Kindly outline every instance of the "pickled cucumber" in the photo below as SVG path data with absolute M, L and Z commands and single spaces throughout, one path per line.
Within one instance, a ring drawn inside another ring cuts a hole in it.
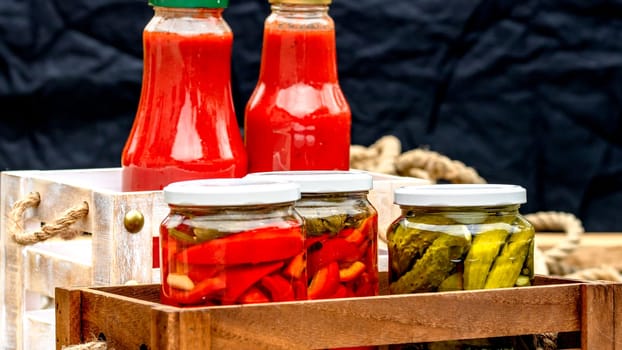
M 391 265 L 392 269 L 397 275 L 401 275 L 411 268 L 412 261 L 421 258 L 425 251 L 440 234 L 439 232 L 422 231 L 415 228 L 409 227 L 403 224 L 399 224 L 392 233 L 388 245 L 390 246 L 391 258 Z
M 494 229 L 478 233 L 474 236 L 471 247 L 464 262 L 464 290 L 480 289 L 484 287 L 489 271 L 508 235 L 510 231 L 503 229 Z
M 444 280 L 441 283 L 438 288 L 438 292 L 463 290 L 463 274 L 460 272 L 455 272 L 457 273 L 452 274 Z
M 523 229 L 512 234 L 500 253 L 495 260 L 486 280 L 484 288 L 500 288 L 513 287 L 522 271 L 523 265 L 533 246 L 534 231 L 532 227 L 524 227 Z
M 464 235 L 455 236 L 457 235 L 442 234 L 432 243 L 419 260 L 417 260 L 412 269 L 403 275 L 396 281 L 390 284 L 391 293 L 397 294 L 428 291 L 432 291 L 437 289 L 443 280 L 447 278 L 455 267 L 456 263 L 468 249 L 470 242 Z

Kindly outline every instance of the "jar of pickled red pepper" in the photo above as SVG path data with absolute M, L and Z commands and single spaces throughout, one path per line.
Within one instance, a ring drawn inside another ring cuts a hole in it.
M 372 175 L 360 172 L 338 171 L 278 171 L 276 172 L 252 173 L 246 177 L 290 181 L 300 185 L 301 198 L 294 207 L 304 217 L 306 233 L 308 292 L 309 299 L 320 299 L 379 295 L 377 261 L 377 236 L 378 214 L 366 196 L 372 188 Z
M 394 202 L 401 207 L 402 213 L 390 226 L 387 233 L 389 257 L 389 291 L 395 294 L 530 286 L 534 278 L 534 230 L 531 224 L 523 218 L 519 212 L 520 205 L 526 202 L 526 192 L 523 187 L 512 185 L 465 185 L 441 184 L 403 187 L 394 191 Z
M 249 172 L 281 171 L 286 170 L 348 170 L 351 132 L 351 110 L 338 81 L 335 33 L 334 21 L 328 13 L 331 0 L 269 0 L 272 13 L 265 19 L 260 72 L 257 84 L 245 110 L 245 143 L 249 159 Z
M 176 306 L 202 306 L 259 303 L 277 301 L 306 300 L 306 259 L 302 218 L 294 209 L 294 202 L 300 198 L 299 186 L 293 183 L 277 183 L 264 180 L 226 179 L 208 179 L 173 183 L 163 188 L 164 199 L 171 211 L 160 225 L 162 276 L 161 298 L 163 303 Z
M 247 171 L 247 158 L 233 103 L 231 87 L 231 58 L 233 34 L 222 14 L 229 0 L 149 0 L 154 9 L 154 15 L 145 28 L 143 34 L 144 57 L 142 89 L 135 120 L 122 154 L 122 190 L 130 191 L 160 190 L 169 183 L 194 179 L 243 177 Z

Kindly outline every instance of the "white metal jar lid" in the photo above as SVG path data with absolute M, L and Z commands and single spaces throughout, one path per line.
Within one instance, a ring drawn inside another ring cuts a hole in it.
M 321 171 L 311 170 L 309 171 L 285 171 L 263 172 L 249 174 L 244 178 L 260 178 L 281 181 L 287 181 L 296 183 L 300 185 L 300 189 L 303 194 L 308 193 L 326 193 L 349 192 L 368 191 L 372 189 L 373 185 L 373 177 L 369 174 L 363 172 L 353 171 Z
M 472 206 L 497 206 L 517 204 L 521 204 L 526 202 L 526 191 L 523 187 L 515 185 L 491 184 L 433 184 L 435 185 L 409 186 L 399 188 L 394 191 L 394 200 L 395 204 L 401 205 L 445 207 L 448 206 L 467 207 Z
M 252 205 L 281 203 L 297 201 L 300 197 L 300 190 L 299 185 L 292 183 L 280 182 L 256 179 L 246 179 L 214 179 L 196 180 L 177 182 L 170 184 L 163 189 L 164 199 L 166 203 L 175 205 L 218 206 L 247 206 Z

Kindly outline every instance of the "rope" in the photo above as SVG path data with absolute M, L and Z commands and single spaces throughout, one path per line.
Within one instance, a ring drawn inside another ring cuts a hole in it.
M 63 345 L 62 350 L 108 350 L 106 342 L 100 341 L 94 341 L 92 342 L 76 345 L 64 346 Z
M 566 274 L 565 277 L 583 280 L 593 280 L 591 281 L 603 280 L 617 282 L 622 282 L 622 276 L 618 270 L 612 266 L 603 266 L 601 267 L 589 268 L 580 270 L 570 274 Z
M 352 168 L 374 172 L 395 175 L 396 173 L 395 164 L 396 158 L 401 154 L 401 142 L 394 136 L 388 135 L 381 138 L 369 147 L 366 147 L 358 145 L 352 145 L 350 149 L 350 164 Z
M 394 136 L 388 135 L 381 138 L 369 147 L 357 145 L 352 145 L 350 149 L 350 164 L 351 168 L 388 174 L 415 177 L 429 180 L 435 182 L 441 179 L 447 180 L 453 183 L 485 183 L 486 181 L 472 168 L 459 161 L 453 160 L 439 153 L 425 149 L 414 149 L 401 154 L 401 142 Z
M 579 246 L 584 229 L 580 220 L 573 215 L 569 213 L 551 211 L 524 215 L 527 220 L 532 224 L 537 232 L 566 232 L 564 240 L 552 248 L 544 252 L 544 258 L 550 273 L 560 275 L 565 275 L 573 271 L 563 264 L 563 260 L 574 251 Z
M 37 208 L 41 201 L 39 192 L 31 192 L 23 199 L 17 201 L 13 206 L 9 214 L 9 221 L 7 225 L 7 229 L 12 238 L 17 244 L 28 245 L 44 241 L 57 235 L 64 239 L 71 239 L 81 234 L 80 230 L 73 230 L 69 227 L 78 220 L 86 216 L 89 210 L 87 201 L 70 208 L 63 212 L 59 218 L 48 224 L 43 225 L 39 231 L 29 232 L 24 232 L 23 216 L 26 210 L 30 208 Z
M 425 149 L 414 149 L 404 153 L 397 158 L 395 166 L 397 170 L 398 174 L 410 176 L 417 174 L 421 174 L 423 171 L 427 173 L 430 180 L 436 181 L 440 179 L 444 179 L 456 184 L 479 183 L 487 183 L 484 179 L 480 177 L 474 168 L 470 167 L 459 161 L 453 160 L 439 153 Z

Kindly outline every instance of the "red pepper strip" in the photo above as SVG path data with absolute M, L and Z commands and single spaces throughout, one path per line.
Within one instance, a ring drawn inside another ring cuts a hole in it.
M 359 279 L 355 281 L 354 295 L 358 297 L 371 296 L 378 295 L 379 292 L 378 287 L 378 281 L 377 277 L 372 274 L 368 272 L 363 272 L 359 278 Z
M 345 240 L 352 243 L 357 244 L 359 244 L 363 242 L 366 238 L 366 236 L 364 232 L 358 229 L 354 229 L 349 235 L 345 236 L 344 237 Z
M 262 291 L 255 287 L 250 287 L 240 298 L 240 303 L 245 304 L 249 304 L 269 302 L 270 300 Z
M 203 280 L 213 277 L 218 273 L 223 271 L 224 267 L 217 265 L 186 265 L 185 267 L 188 273 L 186 273 L 195 284 Z
M 341 282 L 348 282 L 353 280 L 360 276 L 364 272 L 366 268 L 365 264 L 359 261 L 355 261 L 348 267 L 339 269 L 339 277 Z
M 283 266 L 283 262 L 281 261 L 251 266 L 238 266 L 226 269 L 224 274 L 227 288 L 222 298 L 223 304 L 233 304 L 247 289 L 255 284 L 265 276 L 279 269 Z
M 285 275 L 294 278 L 292 279 L 297 279 L 301 278 L 306 267 L 306 263 L 305 256 L 304 252 L 292 258 L 288 265 L 284 268 L 283 273 Z
M 328 239 L 330 235 L 326 234 L 322 234 L 318 236 L 307 236 L 307 238 L 305 240 L 305 248 L 307 249 L 312 246 L 316 243 L 318 242 L 322 242 Z
M 173 288 L 170 288 L 170 293 L 169 297 L 176 302 L 186 305 L 197 304 L 204 298 L 214 296 L 225 290 L 226 285 L 225 281 L 222 277 L 222 275 L 218 275 L 218 276 L 204 280 L 195 285 L 193 289 L 189 291 L 185 291 Z
M 314 276 L 308 289 L 308 299 L 314 299 L 325 298 L 335 293 L 339 285 L 339 267 L 336 261 L 331 263 L 319 270 Z
M 190 247 L 177 254 L 176 259 L 181 262 L 185 262 L 189 264 L 223 264 L 227 265 L 250 264 L 286 259 L 300 253 L 303 249 L 303 237 L 299 227 L 280 229 L 272 227 L 258 230 L 247 231 L 207 241 Z
M 358 260 L 361 256 L 358 246 L 345 240 L 345 239 L 336 237 L 323 242 L 322 248 L 308 253 L 307 260 L 307 267 L 309 276 L 312 276 L 321 268 L 332 262 L 352 262 Z
M 334 294 L 331 295 L 327 298 L 343 298 L 348 297 L 348 293 L 349 293 L 348 289 L 343 285 L 340 284 Z
M 307 296 L 307 283 L 306 276 L 302 279 L 294 280 L 292 281 L 293 285 L 294 294 L 295 300 L 304 300 L 308 299 Z
M 292 287 L 291 283 L 281 276 L 277 274 L 274 274 L 263 277 L 260 284 L 270 292 L 271 300 L 276 302 L 283 301 L 290 301 L 295 300 L 293 287 Z

